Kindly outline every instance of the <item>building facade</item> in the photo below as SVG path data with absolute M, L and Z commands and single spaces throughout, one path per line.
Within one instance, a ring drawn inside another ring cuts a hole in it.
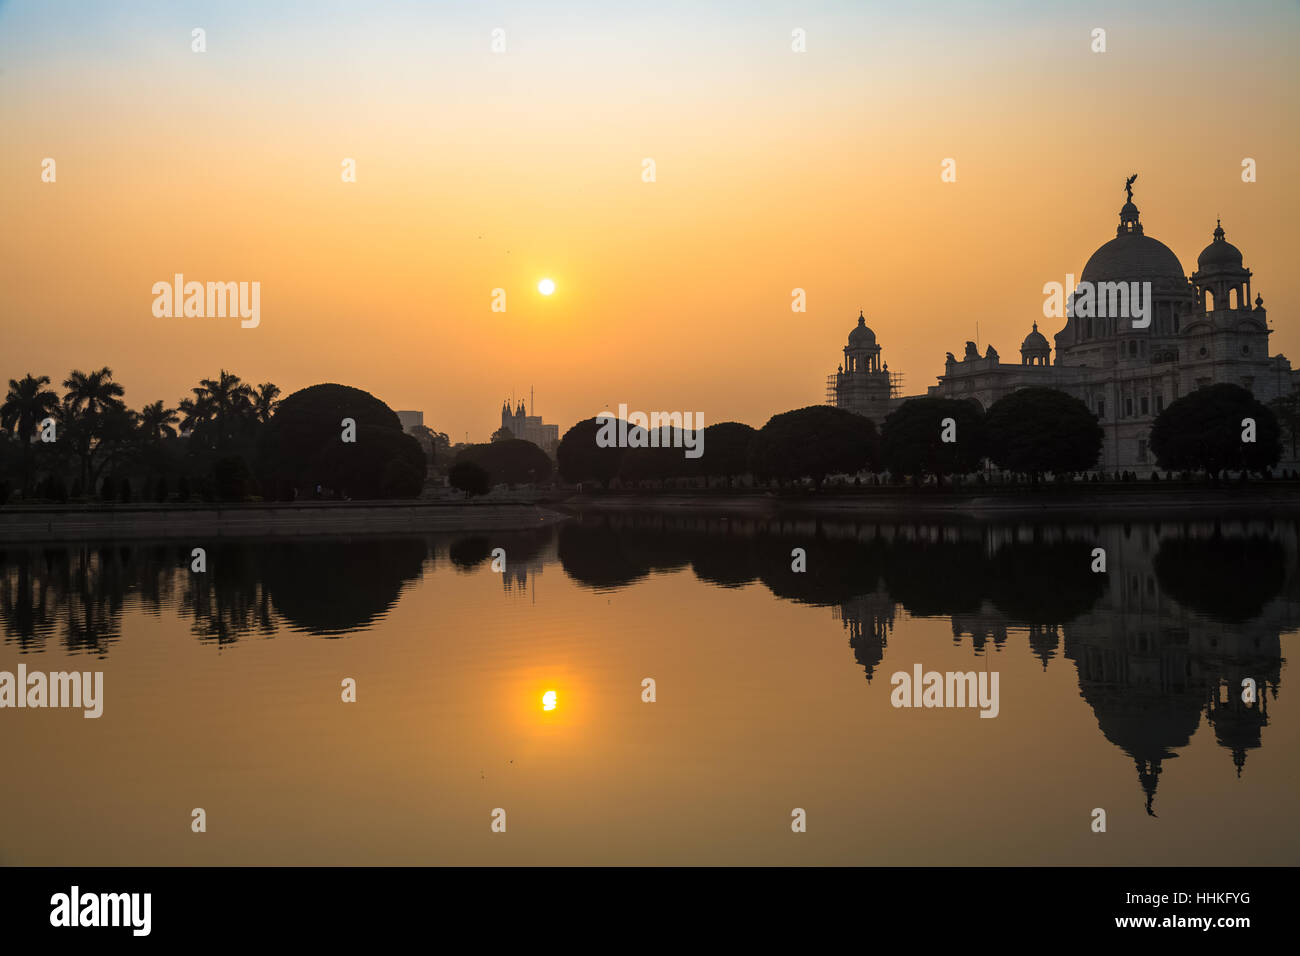
M 991 344 L 982 356 L 973 342 L 967 342 L 961 360 L 948 352 L 943 373 L 928 395 L 973 400 L 987 410 L 995 401 L 1020 388 L 1035 386 L 1056 388 L 1083 400 L 1098 418 L 1105 434 L 1098 467 L 1106 471 L 1152 469 L 1156 461 L 1148 446 L 1151 427 L 1164 406 L 1200 387 L 1226 382 L 1243 386 L 1264 402 L 1289 393 L 1300 383 L 1284 355 L 1269 356 L 1269 328 L 1262 298 L 1252 294 L 1252 271 L 1244 266 L 1242 253 L 1228 241 L 1220 222 L 1189 277 L 1171 249 L 1146 234 L 1131 196 L 1120 211 L 1116 236 L 1096 250 L 1083 269 L 1078 287 L 1069 298 L 1064 327 L 1054 335 L 1056 353 L 1036 322 L 1021 344 L 1019 362 L 1004 363 Z M 883 415 L 905 399 L 892 393 L 882 404 L 881 387 L 843 370 L 828 383 L 828 402 L 882 422 Z M 1086 315 L 1099 310 L 1076 306 L 1081 289 L 1141 288 L 1150 283 L 1145 315 L 1136 328 L 1133 317 Z M 844 355 L 861 354 L 863 320 L 861 316 Z
M 501 427 L 509 430 L 516 438 L 531 442 L 539 447 L 549 456 L 554 457 L 559 444 L 558 425 L 545 424 L 540 416 L 527 414 L 525 403 L 521 399 L 512 413 L 509 401 L 504 402 L 501 413 Z

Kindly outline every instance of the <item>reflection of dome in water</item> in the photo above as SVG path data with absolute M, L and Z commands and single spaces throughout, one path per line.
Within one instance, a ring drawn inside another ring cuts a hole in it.
M 1162 652 L 1138 653 L 1073 639 L 1067 629 L 1065 656 L 1076 664 L 1081 695 L 1092 708 L 1104 737 L 1135 760 L 1141 786 L 1146 795 L 1146 811 L 1154 816 L 1154 799 L 1163 761 L 1177 756 L 1174 749 L 1186 747 L 1199 725 L 1204 694 L 1184 678 L 1188 671 L 1186 653 L 1171 647 Z

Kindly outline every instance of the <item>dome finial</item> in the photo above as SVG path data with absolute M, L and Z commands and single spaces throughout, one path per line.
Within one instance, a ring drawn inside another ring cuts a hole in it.
M 1225 241 L 1225 232 L 1222 228 L 1220 219 L 1216 217 L 1216 228 L 1213 234 L 1216 242 L 1220 242 Z
M 1125 186 L 1127 197 L 1127 202 L 1132 204 L 1133 194 L 1132 186 L 1138 177 L 1136 173 L 1127 178 Z

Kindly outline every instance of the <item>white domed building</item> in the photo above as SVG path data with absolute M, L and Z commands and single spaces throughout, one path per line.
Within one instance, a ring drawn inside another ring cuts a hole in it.
M 1081 315 L 1094 309 L 1072 308 L 1063 328 L 1055 336 L 1055 358 L 1036 322 L 1022 343 L 1019 364 L 1003 364 L 991 345 L 983 357 L 970 341 L 960 361 L 949 352 L 944 373 L 928 393 L 934 396 L 973 399 L 986 409 L 1006 394 L 1029 385 L 1056 388 L 1081 398 L 1098 417 L 1105 431 L 1099 469 L 1146 471 L 1156 467 L 1147 443 L 1154 418 L 1172 401 L 1206 385 L 1228 382 L 1245 387 L 1263 402 L 1290 393 L 1297 378 L 1285 356 L 1269 356 L 1267 315 L 1259 295 L 1252 300 L 1252 272 L 1244 266 L 1241 252 L 1227 241 L 1221 223 L 1198 258 L 1196 270 L 1188 277 L 1173 250 L 1145 233 L 1132 199 L 1122 207 L 1115 237 L 1100 247 L 1084 266 L 1079 287 L 1105 288 L 1107 283 L 1151 283 L 1150 325 L 1136 329 L 1132 318 Z

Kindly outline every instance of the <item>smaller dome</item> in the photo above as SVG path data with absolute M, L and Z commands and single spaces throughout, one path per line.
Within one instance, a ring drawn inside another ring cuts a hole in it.
M 1050 351 L 1050 346 L 1045 336 L 1038 331 L 1036 322 L 1034 322 L 1032 331 L 1024 338 L 1021 348 L 1022 352 L 1037 351 Z
M 1243 261 L 1241 252 L 1233 245 L 1227 242 L 1220 222 L 1216 227 L 1213 241 L 1200 254 L 1197 261 L 1198 272 L 1208 273 L 1243 270 Z
M 849 348 L 874 348 L 876 344 L 876 338 L 874 333 L 865 323 L 864 315 L 860 312 L 857 325 L 850 333 L 848 339 Z
M 1122 223 L 1137 222 L 1139 219 L 1139 210 L 1130 199 L 1122 208 L 1120 212 L 1120 219 Z

